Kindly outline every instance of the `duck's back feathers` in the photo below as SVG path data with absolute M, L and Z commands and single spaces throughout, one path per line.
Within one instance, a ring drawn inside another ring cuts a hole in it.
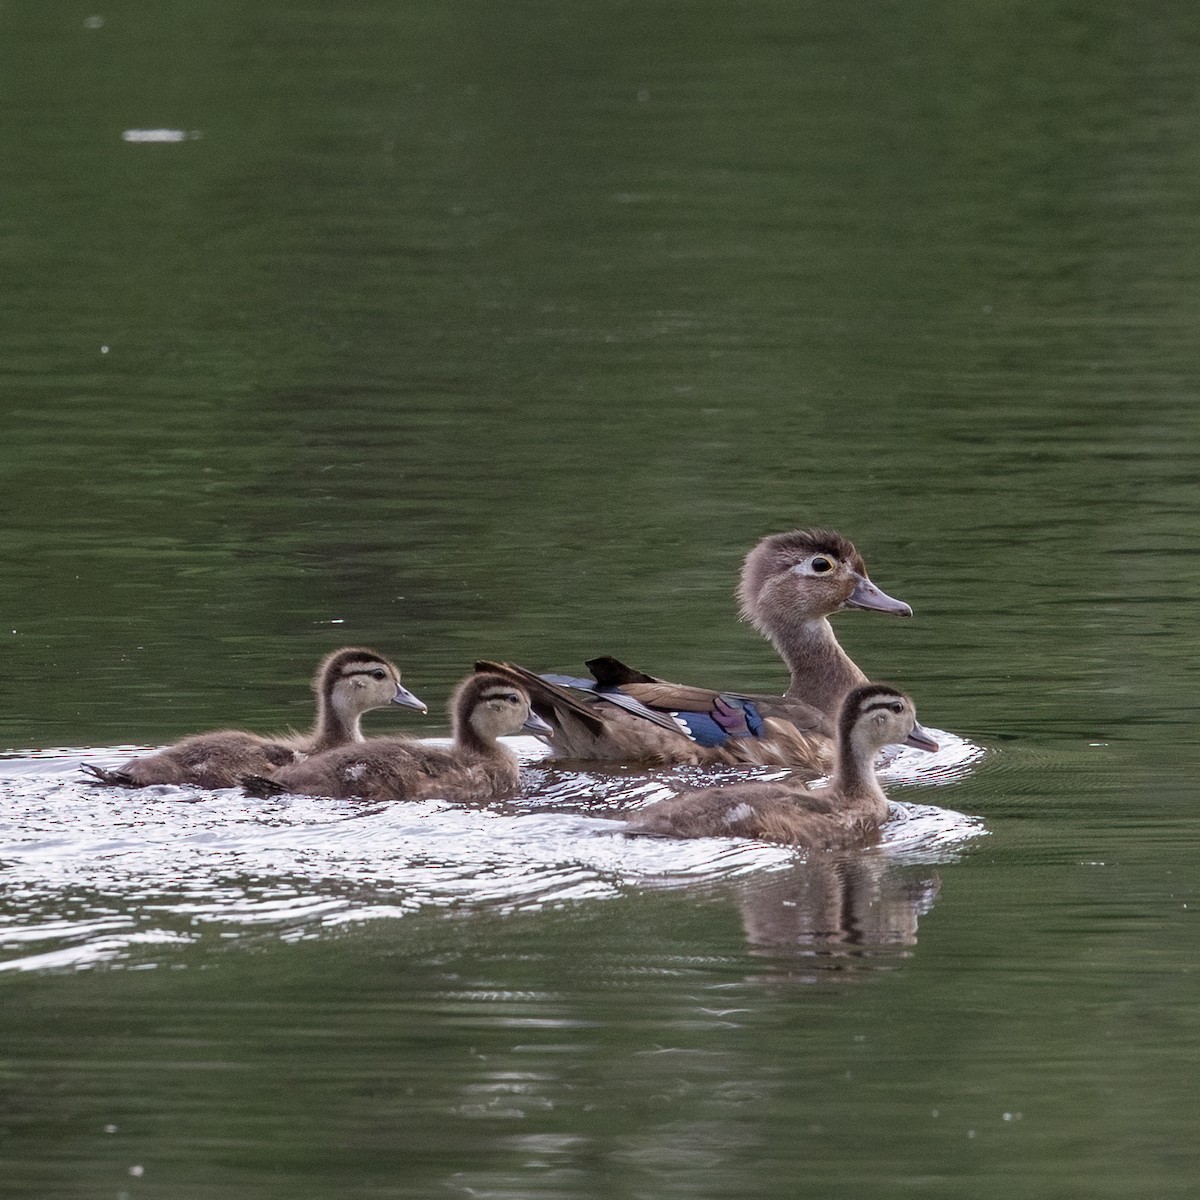
M 632 815 L 629 822 L 630 833 L 683 838 L 714 837 L 744 837 L 815 849 L 828 849 L 867 844 L 878 837 L 879 829 L 887 814 L 886 802 L 879 812 L 875 806 L 843 810 L 834 794 L 808 791 L 794 781 L 770 784 L 750 782 L 687 792 Z
M 514 663 L 478 662 L 477 669 L 498 672 L 522 684 L 530 695 L 533 709 L 552 728 L 548 738 L 557 757 L 589 761 L 603 759 L 650 763 L 701 763 L 709 760 L 703 748 L 694 744 L 671 716 L 653 709 L 615 689 L 602 689 L 593 681 L 558 675 L 541 676 Z
M 519 769 L 516 760 L 506 752 L 497 756 L 469 755 L 402 737 L 381 737 L 336 749 L 285 767 L 271 775 L 265 789 L 261 781 L 245 777 L 241 782 L 250 794 L 289 792 L 337 799 L 358 798 L 376 801 L 417 800 L 433 797 L 454 800 L 491 799 L 512 795 L 519 787 Z M 246 772 L 248 777 L 267 772 Z
M 213 789 L 235 787 L 246 774 L 268 774 L 301 758 L 301 753 L 286 741 L 266 739 L 243 731 L 229 730 L 196 735 L 184 739 L 163 751 L 132 760 L 114 771 L 83 765 L 94 780 L 110 785 L 135 788 L 156 785 L 192 786 Z
M 557 674 L 539 675 L 514 663 L 477 662 L 476 669 L 494 671 L 520 682 L 530 694 L 535 712 L 551 726 L 550 742 L 558 757 L 583 760 L 607 759 L 662 764 L 756 763 L 762 765 L 788 765 L 807 769 L 811 775 L 823 774 L 830 764 L 832 725 L 822 712 L 801 701 L 781 697 L 731 693 L 673 683 L 645 674 L 610 656 L 589 660 L 593 680 Z
M 833 722 L 822 710 L 801 700 L 778 695 L 717 690 L 691 685 L 682 685 L 648 675 L 610 656 L 588 660 L 587 664 L 601 690 L 615 689 L 652 709 L 681 714 L 701 713 L 714 715 L 725 726 L 728 709 L 738 709 L 743 715 L 743 726 L 732 736 L 745 737 L 762 737 L 761 720 L 772 716 L 789 722 L 801 731 L 832 737 L 834 732 Z

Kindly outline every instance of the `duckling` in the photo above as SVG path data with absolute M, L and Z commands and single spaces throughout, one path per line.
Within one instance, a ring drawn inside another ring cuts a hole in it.
M 508 678 L 492 673 L 475 673 L 461 682 L 450 701 L 454 743 L 448 750 L 403 737 L 376 737 L 360 745 L 344 746 L 280 768 L 266 778 L 248 774 L 241 781 L 248 794 L 262 796 L 287 792 L 341 799 L 404 800 L 434 797 L 455 800 L 497 799 L 516 792 L 520 783 L 517 757 L 497 741 L 499 737 L 525 731 L 538 734 L 549 733 L 549 726 L 532 712 L 528 694 Z
M 835 713 L 844 694 L 867 679 L 839 644 L 827 617 L 843 609 L 863 609 L 911 617 L 910 606 L 883 593 L 868 577 L 862 557 L 850 541 L 832 530 L 810 529 L 770 535 L 759 542 L 745 558 L 738 591 L 742 616 L 771 641 L 789 668 L 790 684 L 783 696 L 752 694 L 675 684 L 638 671 L 607 655 L 587 661 L 593 680 L 560 675 L 537 675 L 515 664 L 483 662 L 476 667 L 507 673 L 530 692 L 536 712 L 553 726 L 548 744 L 556 756 L 586 760 L 625 760 L 668 764 L 751 763 L 792 766 L 819 776 L 832 764 Z M 564 687 L 580 695 L 600 723 L 582 721 L 562 701 Z
M 852 689 L 842 703 L 838 719 L 836 766 L 830 787 L 815 792 L 793 780 L 745 783 L 690 790 L 631 814 L 628 819 L 630 833 L 683 838 L 710 837 L 745 837 L 815 849 L 833 849 L 865 845 L 877 840 L 888 815 L 888 802 L 874 772 L 874 756 L 885 744 L 900 743 L 935 752 L 938 743 L 917 722 L 913 702 L 898 690 L 883 684 L 868 684 Z
M 313 754 L 325 752 L 346 743 L 363 741 L 359 718 L 369 710 L 395 704 L 427 711 L 426 705 L 401 685 L 399 668 L 373 650 L 347 646 L 329 654 L 320 662 L 311 684 L 316 697 L 316 720 L 307 734 L 290 733 L 272 737 L 232 729 L 194 735 L 152 755 L 136 758 L 113 771 L 84 763 L 92 782 L 128 787 L 141 787 L 156 784 L 190 785 L 205 788 L 235 787 L 244 774 L 270 771 Z

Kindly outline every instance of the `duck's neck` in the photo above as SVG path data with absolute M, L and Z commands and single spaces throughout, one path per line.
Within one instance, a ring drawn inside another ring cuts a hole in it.
M 459 720 L 455 721 L 454 734 L 455 749 L 465 755 L 494 759 L 516 761 L 514 755 L 495 738 L 482 736 L 472 725 L 469 720 Z
M 361 713 L 349 710 L 331 694 L 322 692 L 318 698 L 316 720 L 309 737 L 311 745 L 309 753 L 314 754 L 352 742 L 360 742 L 364 740 L 360 725 Z
M 770 639 L 789 668 L 791 679 L 786 695 L 814 705 L 831 715 L 836 712 L 842 699 L 849 690 L 867 681 L 866 677 L 840 646 L 829 621 L 824 617 L 817 617 L 769 630 Z
M 876 777 L 874 762 L 879 747 L 863 743 L 853 736 L 839 743 L 837 750 L 836 766 L 831 783 L 832 788 L 846 800 L 861 803 L 886 805 L 887 799 Z

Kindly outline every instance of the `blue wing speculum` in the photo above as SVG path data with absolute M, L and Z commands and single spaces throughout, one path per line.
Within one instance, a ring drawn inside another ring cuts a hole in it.
M 737 697 L 718 695 L 710 712 L 676 712 L 672 714 L 686 735 L 701 746 L 713 747 L 722 745 L 732 738 L 756 738 L 765 736 L 765 722 L 753 702 Z

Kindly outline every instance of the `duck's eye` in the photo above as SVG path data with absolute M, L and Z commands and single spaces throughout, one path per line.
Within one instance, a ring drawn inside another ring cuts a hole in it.
M 509 693 L 505 698 L 509 703 L 515 705 L 520 703 L 520 698 L 515 694 Z
M 821 574 L 827 573 L 833 569 L 834 565 L 829 559 L 822 557 L 816 557 L 811 562 L 811 568 L 814 573 Z
M 895 701 L 889 706 L 892 712 L 899 714 L 903 712 L 903 703 L 899 701 Z
M 372 677 L 376 680 L 384 680 L 386 676 L 385 672 L 381 669 L 376 669 L 371 672 Z

